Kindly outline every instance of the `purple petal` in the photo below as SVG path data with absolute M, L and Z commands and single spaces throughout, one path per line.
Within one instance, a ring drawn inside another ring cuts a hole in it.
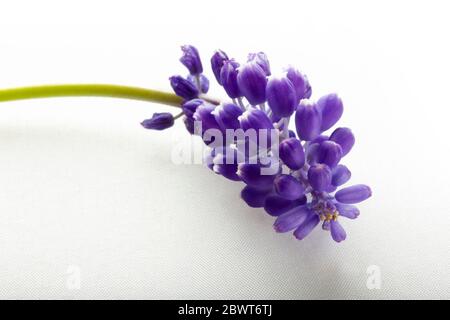
M 355 219 L 359 216 L 360 212 L 358 208 L 356 206 L 348 204 L 335 203 L 335 206 L 338 211 L 339 215 L 351 219 Z
M 295 122 L 298 135 L 300 139 L 308 141 L 315 139 L 321 132 L 321 114 L 317 107 L 317 105 L 309 100 L 303 99 L 300 103 L 295 116 Z
M 294 200 L 300 198 L 304 194 L 305 190 L 303 186 L 297 179 L 290 175 L 283 174 L 275 177 L 274 184 L 275 190 L 279 196 L 289 200 Z
M 346 233 L 345 231 L 338 221 L 332 220 L 331 219 L 330 226 L 331 235 L 334 241 L 339 242 L 340 242 L 346 239 Z
M 342 157 L 342 149 L 340 145 L 332 141 L 325 141 L 320 144 L 320 145 L 317 152 L 317 162 L 325 164 L 331 168 L 333 168 L 338 164 Z
M 220 126 L 223 132 L 227 129 L 231 129 L 236 130 L 240 128 L 240 123 L 238 119 L 242 114 L 243 112 L 241 108 L 231 103 L 226 103 L 220 105 L 216 107 L 212 113 L 214 115 L 215 119 Z
M 319 216 L 314 213 L 310 213 L 309 215 L 301 225 L 300 224 L 296 230 L 295 229 L 294 236 L 299 240 L 301 240 L 311 233 L 312 230 L 319 224 L 320 220 Z
M 310 167 L 308 171 L 308 180 L 312 188 L 317 191 L 326 191 L 329 186 L 331 183 L 331 171 L 329 167 L 327 165 L 323 164 L 315 164 Z
M 329 94 L 324 96 L 319 99 L 317 103 L 322 115 L 322 124 L 321 128 L 323 132 L 324 131 L 330 128 L 339 120 L 343 113 L 343 107 L 342 100 L 335 94 Z
M 154 113 L 151 119 L 147 119 L 142 122 L 141 124 L 144 128 L 148 129 L 157 130 L 163 130 L 173 126 L 174 122 L 174 117 L 169 113 Z
M 290 80 L 286 77 L 282 77 L 278 78 L 272 76 L 269 80 L 267 84 L 266 91 L 266 95 L 269 106 L 275 116 L 282 117 L 288 117 L 292 115 L 297 105 L 297 98 L 295 90 Z
M 265 200 L 264 208 L 266 212 L 270 215 L 274 216 L 278 216 L 286 212 L 295 207 L 297 207 L 305 204 L 306 202 L 306 197 L 304 196 L 294 201 L 283 198 L 276 195 L 270 195 L 272 196 L 268 196 Z
M 237 67 L 238 69 L 239 64 L 232 60 L 228 60 L 224 62 L 224 63 L 221 69 L 220 77 L 221 83 L 229 97 L 232 98 L 237 98 L 242 96 L 238 84 L 237 80 L 238 72 Z
M 292 83 L 294 87 L 296 94 L 297 99 L 296 101 L 298 104 L 301 99 L 306 98 L 305 95 L 307 89 L 306 85 L 306 81 L 305 78 L 301 72 L 296 69 L 292 67 L 288 67 L 286 71 L 287 71 L 287 77 Z
M 340 186 L 346 183 L 351 177 L 351 173 L 349 169 L 344 165 L 339 164 L 333 169 L 332 174 L 332 184 L 335 186 Z
M 275 221 L 273 226 L 276 232 L 284 233 L 292 230 L 296 228 L 304 222 L 310 212 L 306 205 L 300 206 L 292 209 L 285 213 L 279 216 Z
M 186 79 L 180 76 L 173 76 L 169 78 L 171 86 L 174 90 L 175 94 L 187 100 L 196 99 L 199 93 L 199 92 L 197 88 L 193 83 Z
M 305 160 L 305 156 L 303 147 L 298 139 L 294 138 L 290 138 L 282 141 L 279 146 L 279 156 L 283 163 L 287 165 L 290 169 L 295 170 L 299 170 L 304 166 Z
M 361 202 L 365 200 L 371 196 L 372 194 L 370 187 L 360 184 L 361 185 L 356 185 L 345 188 L 338 191 L 335 195 L 336 200 L 342 203 L 347 204 L 352 204 Z
M 198 51 L 194 46 L 189 45 L 185 45 L 181 47 L 183 54 L 181 58 L 180 57 L 180 62 L 189 70 L 190 74 L 195 75 L 201 74 L 203 71 L 203 69 L 200 57 Z
M 355 138 L 353 134 L 349 128 L 337 128 L 332 134 L 330 137 L 330 140 L 335 142 L 341 146 L 342 150 L 342 156 L 344 156 L 349 153 L 353 146 L 355 142 Z
M 250 62 L 239 68 L 238 73 L 237 79 L 240 91 L 244 95 L 251 105 L 258 105 L 266 101 L 266 85 L 267 81 L 266 74 L 262 68 L 256 63 Z
M 257 208 L 264 207 L 266 199 L 271 193 L 271 190 L 263 190 L 255 188 L 253 188 L 249 186 L 245 186 L 241 192 L 241 197 L 247 204 L 248 205 L 253 208 Z
M 211 58 L 211 67 L 213 72 L 216 79 L 219 84 L 222 84 L 220 80 L 220 75 L 221 69 L 225 61 L 229 60 L 228 57 L 225 52 L 221 51 L 222 50 L 217 50 L 213 55 Z

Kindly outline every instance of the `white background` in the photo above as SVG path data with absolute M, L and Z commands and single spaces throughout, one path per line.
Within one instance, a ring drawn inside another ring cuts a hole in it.
M 138 123 L 155 112 L 173 109 L 154 104 L 113 99 L 93 98 L 53 99 L 0 103 L 0 298 L 8 298 L 312 298 L 450 298 L 449 120 L 449 9 L 446 1 L 223 1 L 217 4 L 210 1 L 40 1 L 1 1 L 0 10 L 0 88 L 47 83 L 99 82 L 169 89 L 168 76 L 186 72 L 178 62 L 181 44 L 192 43 L 200 49 L 208 75 L 214 84 L 208 60 L 214 49 L 220 48 L 242 61 L 248 52 L 263 50 L 268 54 L 274 71 L 292 63 L 306 72 L 313 86 L 313 98 L 334 91 L 342 96 L 346 109 L 340 124 L 353 128 L 358 143 L 344 161 L 353 171 L 352 183 L 368 183 L 373 189 L 373 198 L 360 205 L 361 215 L 356 221 L 343 221 L 349 237 L 339 245 L 319 228 L 301 243 L 289 235 L 279 235 L 272 231 L 273 220 L 260 209 L 249 209 L 239 198 L 241 184 L 227 181 L 198 165 L 174 165 L 171 152 L 187 134 L 181 122 L 167 132 L 144 131 Z M 380 269 L 381 288 L 369 290 L 366 284 L 370 265 Z M 223 96 L 215 83 L 211 92 Z

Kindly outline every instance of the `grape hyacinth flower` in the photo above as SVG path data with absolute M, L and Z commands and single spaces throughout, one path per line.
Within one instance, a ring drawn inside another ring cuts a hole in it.
M 273 74 L 267 55 L 262 52 L 248 54 L 248 60 L 240 63 L 218 49 L 210 59 L 212 71 L 219 85 L 224 89 L 223 96 L 228 98 L 220 100 L 207 95 L 210 88 L 209 80 L 203 73 L 203 66 L 198 50 L 193 45 L 182 46 L 181 64 L 187 69 L 186 76 L 176 75 L 169 78 L 171 86 L 175 94 L 149 89 L 107 84 L 80 84 L 50 85 L 4 89 L 0 89 L 0 101 L 7 101 L 34 98 L 70 96 L 100 96 L 124 98 L 163 103 L 179 108 L 181 112 L 175 116 L 168 112 L 157 113 L 141 123 L 144 128 L 154 130 L 164 130 L 173 126 L 175 121 L 181 118 L 190 134 L 201 138 L 207 151 L 204 162 L 214 173 L 243 186 L 240 194 L 245 203 L 253 208 L 262 208 L 275 219 L 273 227 L 277 233 L 291 232 L 296 239 L 303 240 L 322 222 L 322 229 L 330 234 L 333 241 L 340 242 L 346 239 L 341 217 L 355 220 L 361 213 L 355 205 L 372 196 L 372 190 L 364 184 L 346 185 L 351 177 L 351 170 L 342 162 L 354 146 L 356 137 L 348 127 L 334 127 L 343 115 L 343 101 L 337 94 L 331 93 L 312 100 L 312 88 L 307 76 L 292 66 L 288 66 L 282 74 Z
M 368 186 L 360 184 L 338 189 L 350 180 L 351 172 L 340 160 L 351 151 L 356 139 L 349 128 L 338 127 L 329 135 L 323 134 L 336 124 L 343 114 L 343 103 L 340 97 L 333 93 L 322 96 L 316 101 L 310 99 L 312 91 L 307 77 L 291 65 L 279 76 L 273 76 L 267 56 L 263 52 L 249 54 L 248 61 L 241 65 L 221 50 L 216 51 L 211 58 L 211 67 L 216 79 L 231 100 L 221 102 L 205 96 L 207 90 L 199 79 L 206 83 L 197 49 L 192 46 L 183 46 L 182 62 L 190 73 L 190 82 L 181 77 L 171 77 L 171 83 L 176 94 L 185 99 L 182 107 L 185 123 L 189 132 L 193 135 L 194 121 L 198 122 L 202 130 L 196 133 L 201 136 L 211 128 L 223 132 L 265 133 L 266 141 L 257 136 L 252 138 L 250 134 L 230 140 L 224 139 L 223 146 L 212 148 L 206 164 L 216 173 L 230 180 L 245 184 L 240 197 L 252 208 L 263 208 L 270 215 L 276 217 L 274 228 L 276 232 L 292 232 L 299 241 L 309 235 L 322 220 L 322 230 L 329 231 L 333 240 L 339 243 L 347 238 L 340 217 L 354 219 L 359 216 L 359 210 L 353 205 L 369 198 L 372 192 Z M 165 129 L 157 120 L 163 115 L 157 114 L 151 119 L 143 122 L 144 127 L 152 129 Z M 238 146 L 242 139 L 246 147 L 249 141 L 256 145 L 256 152 L 248 153 Z M 296 132 L 289 130 L 290 117 L 294 117 Z M 168 117 L 167 127 L 172 126 Z M 192 76 L 199 80 L 192 82 Z M 277 169 L 268 170 L 275 165 Z

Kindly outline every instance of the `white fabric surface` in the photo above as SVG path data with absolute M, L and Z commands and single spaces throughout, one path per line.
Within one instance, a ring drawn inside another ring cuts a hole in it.
M 94 82 L 126 84 L 169 89 L 168 75 L 185 72 L 177 62 L 180 44 L 191 43 L 199 46 L 215 94 L 220 94 L 208 65 L 208 57 L 217 46 L 241 60 L 250 51 L 265 50 L 276 70 L 291 62 L 308 74 L 316 97 L 334 90 L 344 98 L 345 110 L 341 125 L 352 127 L 358 143 L 344 161 L 352 169 L 354 183 L 368 183 L 373 189 L 373 198 L 360 205 L 361 215 L 356 221 L 343 221 L 349 237 L 341 244 L 334 243 L 328 234 L 318 229 L 301 243 L 289 235 L 279 235 L 272 231 L 273 220 L 260 209 L 250 209 L 239 198 L 241 184 L 227 181 L 198 165 L 177 165 L 171 162 L 174 149 L 187 137 L 181 122 L 170 131 L 152 132 L 141 129 L 138 123 L 156 111 L 172 109 L 154 104 L 121 100 L 89 98 L 41 100 L 1 103 L 0 109 L 0 298 L 261 298 L 265 299 L 346 298 L 388 299 L 393 298 L 450 298 L 449 184 L 448 101 L 449 48 L 446 31 L 449 27 L 444 3 L 408 1 L 405 5 L 386 1 L 369 4 L 356 1 L 322 2 L 229 2 L 225 6 L 187 2 L 156 4 L 149 2 L 77 1 L 72 4 L 49 0 L 37 2 L 3 1 L 0 13 L 1 57 L 0 87 L 43 83 Z M 235 7 L 239 14 L 232 25 L 227 22 Z M 206 19 L 188 19 L 195 12 Z

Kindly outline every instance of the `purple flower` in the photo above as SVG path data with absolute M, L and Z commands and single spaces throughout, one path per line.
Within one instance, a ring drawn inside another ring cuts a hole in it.
M 174 123 L 174 119 L 171 113 L 154 113 L 151 119 L 144 120 L 141 124 L 144 128 L 148 129 L 159 130 L 163 130 L 173 126 Z
M 256 53 L 251 53 L 248 55 L 248 59 L 247 62 L 253 62 L 259 65 L 263 71 L 264 71 L 267 76 L 270 76 L 271 74 L 270 66 L 269 61 L 265 53 L 263 52 L 260 52 Z
M 265 112 L 255 108 L 250 108 L 242 114 L 239 118 L 240 123 L 243 130 L 253 129 L 256 130 L 273 129 L 274 127 L 272 122 Z
M 269 195 L 265 199 L 264 208 L 267 213 L 272 216 L 278 216 L 286 212 L 295 207 L 301 206 L 306 204 L 306 196 L 303 196 L 295 200 L 289 200 L 281 197 L 277 195 Z
M 371 189 L 368 186 L 360 184 L 356 185 L 345 188 L 340 190 L 335 194 L 336 200 L 340 202 L 341 203 L 348 204 L 352 204 L 361 202 L 365 200 L 370 197 L 372 193 Z
M 209 89 L 209 81 L 207 77 L 202 74 L 200 75 L 188 75 L 187 79 L 193 84 L 194 84 L 201 93 L 207 93 Z
M 303 147 L 298 139 L 294 138 L 284 139 L 280 144 L 279 149 L 279 156 L 280 158 L 286 166 L 293 170 L 299 170 L 304 166 L 305 162 L 305 156 Z
M 276 219 L 273 226 L 276 232 L 284 233 L 292 230 L 298 227 L 310 216 L 311 212 L 307 206 L 304 205 L 296 207 L 281 215 Z
M 229 60 L 229 59 L 225 52 L 221 51 L 222 50 L 217 50 L 213 55 L 211 58 L 211 67 L 213 72 L 216 79 L 219 84 L 222 84 L 220 77 L 221 70 L 223 65 L 225 61 Z
M 235 181 L 241 181 L 240 177 L 237 175 L 239 155 L 237 150 L 230 148 L 226 148 L 221 152 L 216 154 L 212 160 L 213 166 L 213 170 L 214 172 L 223 176 L 228 179 Z
M 342 226 L 341 226 L 337 220 L 331 220 L 330 223 L 330 229 L 332 238 L 337 242 L 340 242 L 346 239 L 346 233 Z
M 331 180 L 332 176 L 330 168 L 327 165 L 323 164 L 315 164 L 310 167 L 308 171 L 308 180 L 312 188 L 317 191 L 326 191 L 330 184 L 331 184 Z
M 286 71 L 287 71 L 287 78 L 290 80 L 294 87 L 296 94 L 297 99 L 296 103 L 298 104 L 301 99 L 306 98 L 307 84 L 307 82 L 304 76 L 301 72 L 296 69 L 292 67 L 288 67 Z
M 359 216 L 360 212 L 358 208 L 356 206 L 349 204 L 342 204 L 337 202 L 335 205 L 336 208 L 339 213 L 340 216 L 343 216 L 350 219 L 355 219 Z
M 263 52 L 249 54 L 247 62 L 242 65 L 231 59 L 222 51 L 216 51 L 211 59 L 211 67 L 214 75 L 232 101 L 219 101 L 206 95 L 209 88 L 209 81 L 204 75 L 198 52 L 193 46 L 184 46 L 181 61 L 189 70 L 190 74 L 186 79 L 180 76 L 171 77 L 170 81 L 175 93 L 185 99 L 181 106 L 183 118 L 188 132 L 201 135 L 205 143 L 211 148 L 205 159 L 205 165 L 228 180 L 241 181 L 245 184 L 240 196 L 249 207 L 262 208 L 271 216 L 275 216 L 274 229 L 278 232 L 292 232 L 297 239 L 302 240 L 322 221 L 322 229 L 329 232 L 334 241 L 340 242 L 346 239 L 346 233 L 340 222 L 341 217 L 355 220 L 361 212 L 353 205 L 369 198 L 373 192 L 367 185 L 355 185 L 337 190 L 351 179 L 351 171 L 340 163 L 342 157 L 349 153 L 355 142 L 354 134 L 347 128 L 336 128 L 330 136 L 321 134 L 335 125 L 343 114 L 343 102 L 335 93 L 322 96 L 316 103 L 310 99 L 312 91 L 308 78 L 294 67 L 288 67 L 282 77 L 272 77 L 269 61 Z M 172 125 L 175 119 L 170 113 L 157 114 L 142 123 L 143 127 L 161 130 Z M 295 113 L 296 132 L 289 130 L 289 119 Z M 208 137 L 210 130 L 225 138 L 216 141 L 217 137 Z
M 177 95 L 187 100 L 190 100 L 195 98 L 199 95 L 199 91 L 195 85 L 193 83 L 186 79 L 180 76 L 173 76 L 169 78 L 170 82 L 171 85 L 176 95 Z
M 237 78 L 238 84 L 240 91 L 250 103 L 252 105 L 256 105 L 264 103 L 266 100 L 266 86 L 267 80 L 265 71 L 260 67 L 260 65 L 254 62 L 249 62 L 239 68 L 239 72 Z
M 228 60 L 223 62 L 224 63 L 221 69 L 220 76 L 221 83 L 226 92 L 230 98 L 237 98 L 242 96 L 238 84 L 237 80 L 238 72 L 237 68 L 239 67 L 239 64 L 232 60 Z
M 314 139 L 320 135 L 321 131 L 321 113 L 315 103 L 309 100 L 304 99 L 300 103 L 296 112 L 295 118 L 295 122 L 298 136 L 303 140 L 309 141 Z
M 301 182 L 297 180 L 297 179 L 290 175 L 285 174 L 281 174 L 275 178 L 274 183 L 275 189 L 278 195 L 286 199 L 291 200 L 295 200 L 303 196 L 305 189 Z
M 342 157 L 342 149 L 340 145 L 332 141 L 325 141 L 320 144 L 318 149 L 317 152 L 317 162 L 325 164 L 332 169 L 333 168 L 338 164 Z
M 271 193 L 271 189 L 266 190 L 264 189 L 255 188 L 248 185 L 246 186 L 245 186 L 241 192 L 241 197 L 247 204 L 248 205 L 253 208 L 259 208 L 264 207 L 266 199 Z
M 355 142 L 355 138 L 352 132 L 349 128 L 338 128 L 330 135 L 330 140 L 335 142 L 341 146 L 342 150 L 342 156 L 344 156 L 348 154 L 352 148 Z
M 264 166 L 260 164 L 246 163 L 242 163 L 238 165 L 237 174 L 246 184 L 255 188 L 264 189 L 264 190 L 271 189 L 273 185 L 274 180 L 276 176 L 276 173 L 272 174 L 266 174 L 264 170 L 263 171 Z
M 242 114 L 243 112 L 241 108 L 231 103 L 224 103 L 214 108 L 216 109 L 212 112 L 217 122 L 220 126 L 223 132 L 227 129 L 231 129 L 236 130 L 240 128 L 240 123 L 238 119 Z
M 330 128 L 339 120 L 342 115 L 343 111 L 343 104 L 341 99 L 335 94 L 330 94 L 320 98 L 317 103 L 318 107 L 322 114 L 322 123 L 321 130 L 324 131 Z
M 299 240 L 303 240 L 306 236 L 310 234 L 311 231 L 317 226 L 320 221 L 320 219 L 318 215 L 313 212 L 310 212 L 303 222 L 298 226 L 294 232 L 294 236 Z
M 280 117 L 288 117 L 292 115 L 296 108 L 298 102 L 296 92 L 294 87 L 290 80 L 286 77 L 281 77 L 279 78 L 271 76 L 267 84 L 266 91 L 267 100 L 270 107 L 274 115 Z
M 198 51 L 194 46 L 189 45 L 185 45 L 181 47 L 183 54 L 181 58 L 180 57 L 180 62 L 188 69 L 191 75 L 198 75 L 202 73 L 203 71 L 202 63 L 201 62 Z
M 332 171 L 332 184 L 337 187 L 342 185 L 346 183 L 351 177 L 351 173 L 349 169 L 344 165 L 339 164 Z

